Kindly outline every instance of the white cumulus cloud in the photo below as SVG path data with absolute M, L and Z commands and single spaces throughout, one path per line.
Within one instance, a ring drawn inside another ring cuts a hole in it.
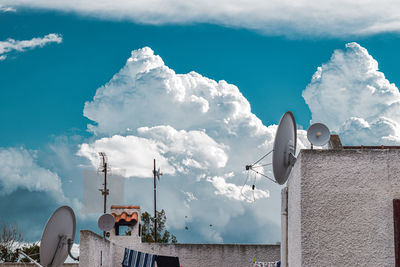
M 32 49 L 38 47 L 42 47 L 50 43 L 61 43 L 62 41 L 62 37 L 58 34 L 51 33 L 41 38 L 40 37 L 34 38 L 30 40 L 15 40 L 11 38 L 10 38 L 5 41 L 0 41 L 0 61 L 5 60 L 9 53 L 14 52 L 12 51 L 22 52 L 26 51 L 28 49 Z
M 400 93 L 395 84 L 389 82 L 379 70 L 377 61 L 369 54 L 367 50 L 356 43 L 347 43 L 345 50 L 335 50 L 330 60 L 318 68 L 311 81 L 303 92 L 303 96 L 312 113 L 312 121 L 325 123 L 331 130 L 339 133 L 344 144 L 353 145 L 389 145 L 400 144 Z
M 56 199 L 61 202 L 65 200 L 61 185 L 61 181 L 57 174 L 50 171 L 37 165 L 35 161 L 35 155 L 23 148 L 0 148 L 0 196 L 8 195 L 20 188 L 30 191 L 40 191 L 49 193 Z
M 92 141 L 81 144 L 78 154 L 89 159 L 94 168 L 98 166 L 98 152 L 105 151 L 112 167 L 126 170 L 125 175 L 133 186 L 128 191 L 128 196 L 135 196 L 134 201 L 142 201 L 145 207 L 151 199 L 145 189 L 136 188 L 133 184 L 148 186 L 144 179 L 136 178 L 152 178 L 153 159 L 157 159 L 157 164 L 164 174 L 160 182 L 161 206 L 167 210 L 169 224 L 179 229 L 185 228 L 183 218 L 190 216 L 192 222 L 199 225 L 196 233 L 213 242 L 222 241 L 226 226 L 234 217 L 243 215 L 246 211 L 247 201 L 255 199 L 254 208 L 250 212 L 255 217 L 260 218 L 259 227 L 268 224 L 278 225 L 280 205 L 280 186 L 266 179 L 258 177 L 257 186 L 253 189 L 249 183 L 245 185 L 246 175 L 244 167 L 272 149 L 277 125 L 266 126 L 253 114 L 249 103 L 236 86 L 223 81 L 214 81 L 195 72 L 180 75 L 164 64 L 163 59 L 147 47 L 132 52 L 125 65 L 108 83 L 98 89 L 92 101 L 85 103 L 84 115 L 94 122 L 87 127 L 94 135 Z M 306 146 L 305 131 L 299 130 L 298 148 Z M 270 210 L 271 217 L 260 216 L 265 208 Z M 263 171 L 272 177 L 271 170 L 267 168 Z M 209 228 L 211 220 L 214 227 L 211 232 Z
M 310 35 L 322 35 L 335 36 L 372 34 L 386 32 L 400 32 L 400 19 L 398 15 L 400 11 L 400 2 L 393 0 L 382 0 L 378 2 L 370 0 L 358 1 L 336 0 L 321 1 L 313 0 L 272 0 L 268 1 L 258 0 L 225 0 L 217 1 L 207 0 L 197 1 L 175 0 L 157 0 L 149 1 L 139 0 L 135 1 L 121 0 L 108 1 L 76 0 L 67 1 L 57 0 L 1 0 L 0 3 L 8 5 L 76 12 L 80 14 L 109 19 L 123 19 L 141 23 L 153 24 L 157 25 L 162 24 L 211 23 L 232 27 L 246 28 L 263 32 L 268 34 L 289 35 L 293 34 Z

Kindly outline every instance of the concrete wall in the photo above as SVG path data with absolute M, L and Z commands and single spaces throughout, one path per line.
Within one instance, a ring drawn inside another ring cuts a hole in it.
M 288 247 L 288 266 L 299 266 L 298 263 L 301 263 L 301 220 L 298 218 L 301 218 L 301 208 L 300 187 L 300 183 L 301 179 L 297 178 L 301 176 L 302 158 L 300 153 L 297 159 L 296 163 L 292 170 L 287 184 L 288 190 L 288 239 L 287 243 Z
M 31 266 L 36 267 L 36 265 L 29 263 L 0 263 L 0 267 L 18 267 Z M 65 263 L 61 266 L 64 267 L 77 267 L 80 266 L 76 263 Z
M 298 160 L 288 182 L 289 198 L 289 266 L 395 266 L 394 243 L 393 212 L 392 200 L 400 197 L 400 150 L 394 149 L 376 150 L 362 149 L 342 150 L 302 150 L 298 156 Z
M 113 248 L 110 242 L 102 237 L 90 231 L 86 230 L 82 230 L 80 233 L 80 241 L 79 264 L 80 267 L 99 266 L 112 266 L 112 262 L 113 258 L 112 259 Z
M 147 243 L 135 244 L 123 243 L 115 244 L 108 241 L 90 231 L 81 231 L 80 250 L 80 266 L 100 266 L 99 257 L 98 252 L 99 248 L 109 248 L 109 253 L 107 254 L 103 250 L 103 266 L 120 266 L 123 258 L 124 248 L 127 247 L 149 253 L 160 255 L 178 256 L 180 260 L 180 264 L 184 267 L 207 266 L 229 267 L 238 266 L 242 267 L 249 266 L 254 259 L 259 260 L 278 261 L 280 258 L 280 249 L 279 245 L 250 245 L 228 244 L 157 244 Z M 110 265 L 105 265 L 104 262 L 110 263 Z

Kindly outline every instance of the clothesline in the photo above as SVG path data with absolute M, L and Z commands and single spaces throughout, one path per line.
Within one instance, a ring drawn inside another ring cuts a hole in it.
M 124 256 L 122 262 L 122 267 L 154 267 L 155 263 L 157 263 L 157 267 L 180 267 L 179 261 L 179 257 L 164 256 L 147 253 L 142 252 L 126 248 L 124 250 Z

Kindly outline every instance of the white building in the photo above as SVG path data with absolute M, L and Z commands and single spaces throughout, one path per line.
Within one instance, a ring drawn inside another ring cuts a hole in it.
M 302 266 L 400 266 L 400 257 L 394 255 L 399 255 L 400 213 L 399 206 L 394 210 L 394 200 L 400 199 L 400 147 L 361 147 L 344 147 L 340 149 L 318 150 L 302 150 L 299 155 L 287 182 L 288 200 L 288 218 L 287 259 L 289 267 Z
M 94 266 L 116 266 L 120 267 L 123 259 L 124 249 L 128 248 L 151 254 L 171 256 L 178 256 L 182 267 L 206 267 L 211 266 L 226 267 L 241 266 L 239 267 L 251 266 L 255 259 L 259 261 L 278 261 L 280 257 L 280 246 L 275 244 L 271 245 L 265 244 L 176 244 L 145 243 L 141 243 L 140 206 L 111 206 L 111 212 L 115 219 L 116 223 L 115 227 L 110 231 L 110 235 L 108 240 L 99 235 L 87 230 L 80 231 L 80 257 L 79 266 L 83 267 Z M 124 231 L 129 229 L 122 230 L 120 226 L 128 226 L 132 234 L 126 236 Z

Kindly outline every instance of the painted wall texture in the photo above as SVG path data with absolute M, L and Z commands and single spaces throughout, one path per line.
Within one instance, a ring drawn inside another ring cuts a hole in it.
M 126 247 L 148 253 L 160 255 L 179 256 L 181 266 L 188 267 L 219 266 L 217 267 L 249 266 L 254 259 L 261 260 L 278 261 L 280 258 L 280 245 L 256 245 L 222 244 L 171 244 L 131 243 L 128 238 L 126 243 L 120 238 L 121 243 L 115 244 L 104 239 L 91 231 L 84 230 L 80 232 L 80 267 L 95 266 L 121 266 L 124 250 L 125 246 Z M 102 254 L 100 256 L 100 250 L 102 250 Z
M 299 155 L 288 181 L 288 240 L 289 252 L 288 259 L 290 267 L 301 266 L 395 266 L 393 214 L 393 199 L 400 198 L 400 149 L 343 149 L 341 150 L 302 150 Z

